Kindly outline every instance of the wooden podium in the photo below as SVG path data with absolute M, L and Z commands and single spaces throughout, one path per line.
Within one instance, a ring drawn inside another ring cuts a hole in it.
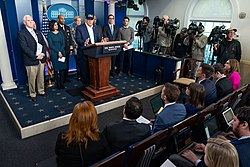
M 105 42 L 92 44 L 87 46 L 84 50 L 84 54 L 88 56 L 90 75 L 90 85 L 86 87 L 85 88 L 82 92 L 82 93 L 85 98 L 94 102 L 107 98 L 108 98 L 119 95 L 120 91 L 113 86 L 109 84 L 110 69 L 111 61 L 111 56 L 114 56 L 118 54 L 122 50 L 123 46 L 123 44 L 127 42 L 125 41 L 114 41 L 110 42 Z

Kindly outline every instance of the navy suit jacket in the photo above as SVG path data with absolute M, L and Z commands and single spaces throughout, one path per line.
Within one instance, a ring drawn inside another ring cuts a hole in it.
M 139 123 L 135 121 L 121 120 L 120 121 L 112 123 L 106 126 L 103 132 L 110 146 L 113 151 L 116 151 L 124 149 L 130 145 L 142 140 L 147 137 L 151 135 L 151 132 L 149 124 Z
M 186 110 L 184 105 L 183 104 L 179 104 L 175 103 L 174 104 L 164 107 L 164 109 L 157 115 L 153 128 L 153 133 L 154 133 L 167 128 L 182 120 L 186 117 Z
M 79 48 L 82 49 L 84 49 L 85 48 L 84 43 L 88 37 L 89 39 L 90 37 L 90 35 L 89 34 L 85 23 L 83 23 L 83 24 L 79 26 L 76 28 L 76 32 L 75 39 L 77 43 Z M 96 27 L 93 24 L 94 38 L 95 42 L 99 42 L 102 40 L 100 39 L 99 38 L 98 31 Z M 91 44 L 91 40 L 89 40 L 89 44 Z
M 64 25 L 64 31 L 63 29 L 58 22 L 58 30 L 62 32 L 64 37 L 65 42 L 65 46 L 64 48 L 67 55 L 70 53 L 70 49 L 73 49 L 74 42 L 73 41 L 71 33 L 70 27 L 66 25 Z
M 200 82 L 200 84 L 202 84 L 205 88 L 205 107 L 206 107 L 213 103 L 217 101 L 217 94 L 216 87 L 214 82 L 208 79 L 206 79 Z
M 245 138 L 247 139 L 239 139 L 241 140 L 237 139 L 231 141 L 232 145 L 233 144 L 237 151 L 239 156 L 239 160 L 240 164 L 239 167 L 250 167 L 250 148 L 249 150 L 250 146 L 250 138 Z
M 224 77 L 220 79 L 216 82 L 215 86 L 216 84 L 217 96 L 218 100 L 222 99 L 224 97 L 229 94 L 233 92 L 233 88 L 232 83 L 227 77 Z
M 115 25 L 113 25 L 113 34 L 111 34 L 111 31 L 109 25 L 105 25 L 107 26 L 104 26 L 103 31 L 103 37 L 105 38 L 109 38 L 109 41 L 117 41 L 120 39 L 118 38 L 119 28 Z
M 39 60 L 37 59 L 36 52 L 37 48 L 37 44 L 35 40 L 26 27 L 24 29 L 18 32 L 18 35 L 20 46 L 23 52 L 24 65 L 27 66 L 32 66 L 37 65 L 39 64 Z M 39 43 L 43 46 L 42 50 L 42 54 L 43 52 L 46 56 L 46 44 L 42 35 L 40 31 L 36 30 L 34 30 L 36 34 L 38 39 L 38 43 Z M 43 63 L 44 63 L 46 58 L 45 57 L 40 61 Z

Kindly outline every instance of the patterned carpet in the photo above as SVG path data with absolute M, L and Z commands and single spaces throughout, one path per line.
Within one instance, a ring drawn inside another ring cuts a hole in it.
M 3 91 L 4 96 L 10 106 L 22 128 L 23 128 L 55 118 L 71 113 L 74 106 L 77 103 L 85 100 L 81 95 L 80 91 L 81 89 L 81 82 L 75 79 L 71 78 L 71 82 L 65 84 L 65 90 L 57 90 L 54 86 L 46 89 L 47 97 L 38 96 L 36 102 L 32 102 L 28 94 L 28 88 L 26 85 L 20 86 L 16 89 L 11 90 Z M 124 74 L 123 76 L 110 77 L 110 84 L 116 87 L 121 91 L 121 95 L 107 99 L 99 101 L 93 104 L 97 105 L 113 100 L 133 94 L 153 87 L 155 86 L 153 82 L 148 80 L 145 80 L 139 77 L 133 76 L 129 77 Z

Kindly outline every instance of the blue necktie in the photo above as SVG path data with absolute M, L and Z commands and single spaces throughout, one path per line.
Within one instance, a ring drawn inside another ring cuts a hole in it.
M 113 34 L 113 26 L 111 24 L 110 28 L 112 36 Z

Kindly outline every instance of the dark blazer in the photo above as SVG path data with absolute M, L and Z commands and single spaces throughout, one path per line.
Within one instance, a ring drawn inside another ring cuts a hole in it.
M 92 141 L 91 139 L 88 140 L 88 144 L 86 150 L 82 143 L 77 143 L 73 142 L 67 146 L 65 139 L 62 138 L 63 134 L 64 133 L 60 133 L 58 136 L 55 149 L 55 152 L 57 156 L 57 161 L 58 167 L 83 167 L 82 162 L 84 166 L 88 166 L 99 161 L 100 160 L 104 158 L 110 154 L 110 148 L 109 148 L 105 138 L 104 135 L 100 134 L 100 140 L 96 141 Z M 82 152 L 82 156 L 80 152 L 80 150 Z M 83 157 L 83 162 L 82 160 Z
M 200 84 L 202 84 L 205 88 L 205 107 L 206 107 L 213 103 L 217 101 L 217 94 L 216 87 L 213 81 L 209 80 L 210 79 L 206 79 L 200 82 Z
M 197 109 L 195 106 L 195 105 L 188 103 L 186 104 L 184 104 L 184 105 L 186 109 L 186 117 L 188 117 L 195 114 L 203 109 L 204 108 L 200 109 Z
M 241 140 L 237 139 L 231 141 L 232 145 L 233 144 L 237 151 L 239 156 L 239 160 L 240 164 L 239 167 L 249 167 L 250 165 L 250 149 L 249 151 L 250 145 L 250 138 L 245 138 L 247 139 L 239 139 Z
M 78 45 L 78 48 L 82 49 L 85 48 L 84 43 L 88 37 L 89 38 L 90 38 L 87 28 L 85 23 L 83 23 L 83 24 L 77 27 L 76 30 L 76 41 Z M 93 26 L 94 34 L 95 42 L 99 42 L 102 40 L 99 38 L 98 31 L 95 26 Z M 89 44 L 91 44 L 91 41 L 89 40 Z
M 161 130 L 163 130 L 169 127 L 182 120 L 186 117 L 186 110 L 183 104 L 179 104 L 175 103 L 174 104 L 166 106 L 156 117 L 156 119 L 153 128 L 153 133 L 157 132 Z
M 224 78 L 220 78 L 215 84 L 217 92 L 217 96 L 218 100 L 222 99 L 224 97 L 229 94 L 233 92 L 233 88 L 232 83 L 227 77 L 222 77 Z
M 24 28 L 24 29 L 18 32 L 18 35 L 20 46 L 23 52 L 24 65 L 27 66 L 32 66 L 37 65 L 39 64 L 39 60 L 37 59 L 36 52 L 37 48 L 37 44 L 35 40 L 28 30 L 26 29 L 28 28 Z M 36 30 L 34 30 L 38 38 L 38 43 L 39 43 L 43 46 L 42 53 L 44 53 L 46 56 L 46 44 L 42 35 L 40 31 Z M 44 63 L 46 59 L 45 57 L 40 61 L 43 63 Z
M 103 31 L 103 37 L 105 38 L 109 38 L 109 41 L 118 41 L 119 39 L 118 38 L 119 28 L 115 25 L 113 25 L 113 34 L 111 34 L 111 31 L 109 25 L 105 25 L 107 26 L 104 26 Z
M 63 34 L 65 42 L 65 47 L 64 47 L 66 54 L 69 54 L 71 49 L 72 51 L 73 49 L 74 43 L 72 38 L 71 31 L 70 27 L 66 25 L 64 25 L 64 31 L 63 29 L 58 22 L 58 30 L 62 32 L 63 32 Z
M 121 150 L 136 142 L 140 141 L 149 136 L 150 136 L 151 132 L 150 131 L 150 126 L 146 124 L 135 122 L 137 121 L 120 120 L 120 121 L 112 123 L 106 126 L 103 132 L 112 150 L 115 151 Z

